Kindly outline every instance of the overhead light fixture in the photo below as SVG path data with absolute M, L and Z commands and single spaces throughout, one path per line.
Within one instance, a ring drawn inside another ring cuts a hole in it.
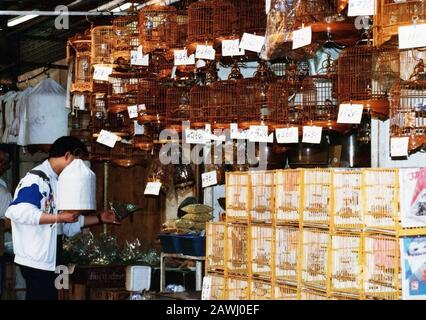
M 21 16 L 8 20 L 7 25 L 8 27 L 12 27 L 27 21 L 39 16 L 39 15 L 34 14 L 32 15 L 27 15 Z
M 110 11 L 115 12 L 126 11 L 128 9 L 132 6 L 132 3 L 130 2 L 126 3 L 122 4 L 124 5 L 120 5 L 112 10 Z M 139 4 L 135 3 L 135 7 L 136 6 Z

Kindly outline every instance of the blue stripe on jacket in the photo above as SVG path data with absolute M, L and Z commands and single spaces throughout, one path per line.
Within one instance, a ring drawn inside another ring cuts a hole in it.
M 19 204 L 20 203 L 27 203 L 35 205 L 37 208 L 41 209 L 41 200 L 43 199 L 43 195 L 41 194 L 39 190 L 39 186 L 36 184 L 32 184 L 31 186 L 20 189 L 16 198 L 10 205 L 10 206 Z

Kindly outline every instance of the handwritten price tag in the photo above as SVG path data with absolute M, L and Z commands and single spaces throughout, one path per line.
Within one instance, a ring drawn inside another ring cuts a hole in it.
M 195 56 L 193 53 L 192 55 L 188 57 L 187 52 L 187 50 L 175 50 L 174 53 L 174 64 L 175 66 L 184 65 L 194 65 L 195 63 Z
M 101 131 L 97 139 L 97 142 L 101 144 L 103 144 L 113 149 L 119 137 L 111 132 L 105 130 L 101 130 Z
M 134 120 L 134 135 L 143 135 L 144 133 L 144 126 L 139 124 L 138 124 L 137 120 Z
M 279 128 L 275 130 L 275 132 L 276 138 L 278 143 L 298 143 L 299 141 L 298 127 L 291 127 L 289 128 Z
M 258 36 L 253 34 L 245 33 L 244 33 L 239 46 L 242 49 L 259 53 L 261 52 L 263 47 L 265 43 L 265 37 L 263 36 Z
M 148 66 L 149 66 L 149 54 L 145 55 L 143 53 L 143 47 L 139 45 L 138 50 L 131 50 L 131 65 Z
M 113 71 L 112 67 L 100 65 L 96 65 L 94 68 L 93 78 L 94 80 L 103 81 L 108 81 L 109 79 L 109 75 L 111 75 Z
M 202 292 L 201 296 L 201 300 L 210 300 L 211 298 L 211 292 L 212 280 L 211 276 L 205 276 L 203 279 Z
M 374 0 L 349 0 L 348 9 L 348 16 L 366 16 L 375 15 L 376 13 L 376 1 Z
M 303 137 L 302 142 L 305 143 L 319 144 L 321 142 L 322 134 L 322 127 L 310 126 L 304 126 L 303 129 Z
M 138 105 L 132 105 L 127 107 L 130 120 L 131 119 L 136 118 L 138 115 Z
M 310 25 L 309 27 L 308 27 L 293 31 L 293 39 L 292 48 L 293 50 L 311 44 L 312 40 L 312 29 Z
M 337 121 L 338 123 L 349 124 L 358 124 L 361 122 L 363 111 L 363 105 L 361 104 L 341 104 L 339 108 L 338 118 Z
M 144 194 L 147 195 L 154 195 L 158 196 L 159 195 L 162 184 L 159 182 L 148 182 L 145 189 Z
M 267 126 L 262 126 L 252 125 L 254 126 L 250 126 L 249 141 L 254 142 L 268 142 L 269 137 L 268 128 Z
M 230 126 L 230 138 L 233 139 L 238 139 L 239 137 L 239 131 L 238 124 L 236 123 L 231 123 Z
M 244 49 L 240 49 L 239 44 L 240 44 L 240 40 L 238 39 L 234 39 L 236 40 L 223 40 L 222 43 L 222 56 L 241 56 L 245 54 L 245 50 Z
M 216 52 L 214 48 L 213 50 L 213 46 L 203 45 L 197 45 L 196 47 L 196 51 L 195 58 L 200 59 L 211 60 L 215 60 L 215 56 Z
M 186 130 L 185 131 L 185 135 L 186 143 L 191 144 L 206 144 L 207 141 L 210 140 L 208 135 L 205 130 L 196 130 L 188 129 Z
M 391 157 L 404 157 L 408 156 L 408 149 L 409 137 L 398 137 L 396 138 L 391 138 Z
M 204 188 L 218 184 L 217 183 L 217 173 L 216 171 L 212 171 L 210 172 L 204 173 L 200 176 L 202 176 L 202 187 Z
M 413 48 L 422 47 L 426 46 L 426 24 L 415 24 L 417 25 L 404 26 L 400 26 L 398 29 L 399 45 L 399 49 L 408 49 Z

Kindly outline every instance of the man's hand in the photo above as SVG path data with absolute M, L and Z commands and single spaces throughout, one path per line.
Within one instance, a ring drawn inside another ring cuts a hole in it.
M 61 211 L 58 215 L 58 223 L 73 223 L 77 222 L 81 213 L 78 211 L 70 211 L 66 210 L 68 211 Z
M 102 212 L 101 212 L 99 216 L 101 218 L 101 222 L 107 224 L 115 224 L 119 225 L 120 223 L 116 221 L 116 217 L 114 211 L 110 210 Z

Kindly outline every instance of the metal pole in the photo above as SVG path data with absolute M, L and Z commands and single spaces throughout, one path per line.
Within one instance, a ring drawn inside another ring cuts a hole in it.
M 104 209 L 105 211 L 109 209 L 108 206 L 108 166 L 109 168 L 108 162 L 104 162 L 104 196 L 103 194 L 104 202 Z M 107 225 L 105 224 L 103 224 L 103 233 L 107 234 Z
M 120 12 L 104 11 L 41 11 L 37 10 L 29 11 L 20 11 L 4 10 L 0 10 L 0 16 L 24 16 L 28 15 L 49 16 L 106 16 L 116 16 L 131 15 L 135 14 L 127 11 Z

